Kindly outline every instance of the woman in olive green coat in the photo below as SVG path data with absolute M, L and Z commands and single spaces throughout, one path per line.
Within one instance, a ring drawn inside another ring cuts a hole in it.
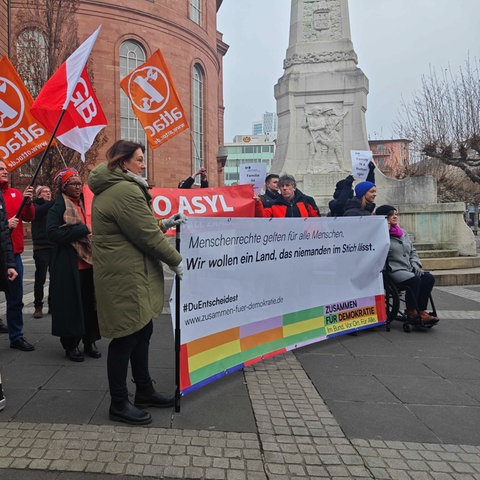
M 88 184 L 94 195 L 92 210 L 93 256 L 95 289 L 100 330 L 103 337 L 112 338 L 109 346 L 107 364 L 108 375 L 111 398 L 110 419 L 133 424 L 144 424 L 152 422 L 150 414 L 138 408 L 147 406 L 168 407 L 173 405 L 173 397 L 164 397 L 154 390 L 148 367 L 149 342 L 153 329 L 152 318 L 161 314 L 164 301 L 164 282 L 162 261 L 181 277 L 182 271 L 181 256 L 165 237 L 151 209 L 151 199 L 146 181 L 141 175 L 144 168 L 144 146 L 138 143 L 121 140 L 114 143 L 107 153 L 107 163 L 100 164 L 90 174 Z M 129 402 L 126 381 L 129 361 L 131 365 L 133 379 L 136 385 L 135 406 Z

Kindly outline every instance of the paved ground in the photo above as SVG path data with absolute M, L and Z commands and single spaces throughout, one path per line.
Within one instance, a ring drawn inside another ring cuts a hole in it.
M 5 480 L 96 480 L 158 478 L 249 480 L 309 478 L 330 479 L 480 479 L 480 286 L 436 288 L 434 296 L 442 322 L 431 330 L 404 333 L 400 324 L 394 324 L 390 333 L 381 328 L 362 332 L 357 336 L 343 336 L 279 356 L 227 377 L 182 398 L 181 411 L 150 409 L 155 421 L 148 427 L 132 427 L 116 424 L 108 419 L 108 399 L 105 358 L 77 364 L 66 360 L 58 340 L 50 335 L 50 317 L 33 320 L 33 263 L 30 250 L 25 255 L 25 334 L 37 347 L 36 352 L 26 353 L 10 349 L 6 335 L 0 336 L 0 361 L 8 405 L 0 415 L 0 479 Z M 152 373 L 160 390 L 173 392 L 174 386 L 174 352 L 169 315 L 162 315 L 156 322 L 152 353 Z M 98 347 L 105 353 L 109 342 L 101 340 Z M 0 303 L 0 316 L 4 317 L 4 303 Z

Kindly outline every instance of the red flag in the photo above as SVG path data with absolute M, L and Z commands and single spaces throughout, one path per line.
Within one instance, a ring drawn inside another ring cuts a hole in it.
M 31 108 L 32 115 L 51 131 L 55 133 L 58 139 L 65 145 L 79 152 L 84 160 L 84 154 L 91 146 L 98 132 L 107 125 L 107 121 L 89 80 L 85 66 L 101 27 L 98 27 L 96 31 L 84 42 L 74 52 L 45 84 Z M 57 124 L 64 109 L 64 115 L 59 125 Z

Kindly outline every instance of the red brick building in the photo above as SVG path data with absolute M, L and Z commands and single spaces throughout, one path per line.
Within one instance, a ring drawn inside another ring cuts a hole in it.
M 0 0 L 0 25 L 2 26 L 0 29 L 0 56 L 7 55 L 8 53 L 8 40 L 7 42 L 8 34 L 8 0 Z
M 228 47 L 222 40 L 222 34 L 217 31 L 217 12 L 223 0 L 79 0 L 77 13 L 78 39 L 81 43 L 101 24 L 102 28 L 90 56 L 95 90 L 109 123 L 105 131 L 107 142 L 100 150 L 97 162 L 104 160 L 106 149 L 115 141 L 121 138 L 140 141 L 146 144 L 145 133 L 130 108 L 128 99 L 120 89 L 119 82 L 125 75 L 148 59 L 159 48 L 162 52 L 174 81 L 191 129 L 178 135 L 154 150 L 148 147 L 147 156 L 147 179 L 151 185 L 159 187 L 174 187 L 201 165 L 206 165 L 210 186 L 223 185 L 223 164 L 225 159 L 221 155 L 223 143 L 223 107 L 222 61 Z M 33 26 L 16 25 L 16 11 L 25 5 L 24 1 L 11 1 L 11 29 L 10 44 L 12 49 L 16 48 L 18 39 L 24 30 Z M 0 0 L 2 9 L 2 25 L 7 0 Z M 0 49 L 6 47 L 0 43 Z
M 369 140 L 369 147 L 373 154 L 374 161 L 383 174 L 391 178 L 404 178 L 406 169 L 410 161 L 409 154 L 409 146 L 412 140 L 402 139 L 393 139 L 389 140 Z

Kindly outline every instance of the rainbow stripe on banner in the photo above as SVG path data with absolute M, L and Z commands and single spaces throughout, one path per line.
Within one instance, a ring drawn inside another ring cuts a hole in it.
M 299 347 L 351 332 L 381 325 L 386 322 L 386 315 L 384 294 L 375 296 L 335 303 L 290 313 L 229 329 L 200 338 L 181 345 L 180 358 L 181 365 L 180 390 L 182 394 L 188 393 L 230 373 L 265 359 Z

